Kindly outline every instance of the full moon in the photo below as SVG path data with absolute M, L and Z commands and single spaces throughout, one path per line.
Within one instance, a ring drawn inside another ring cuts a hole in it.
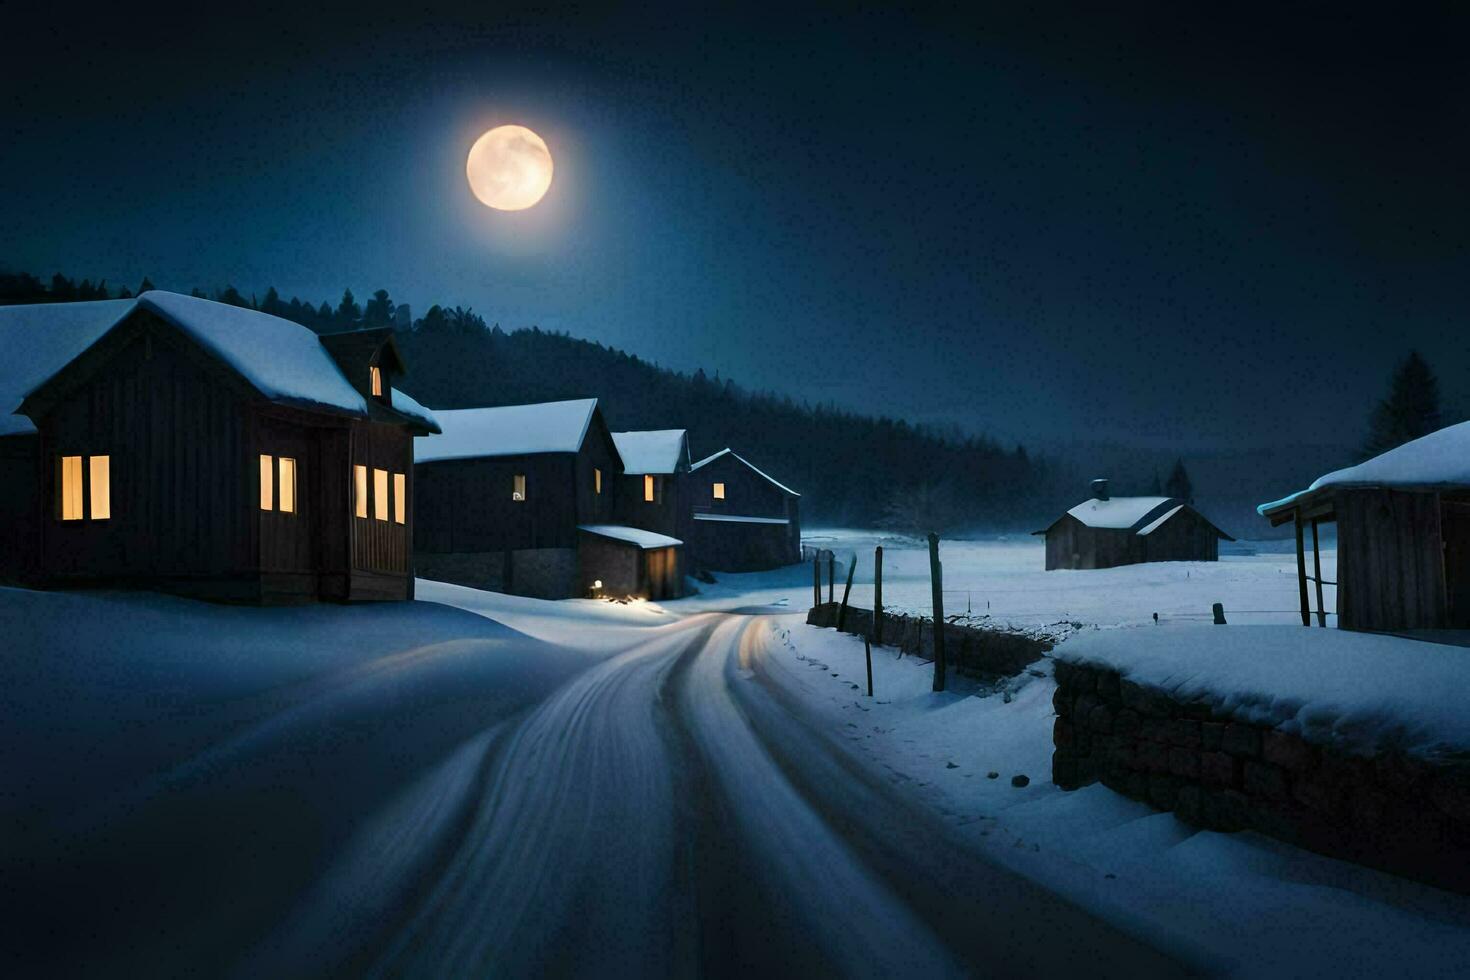
M 466 165 L 468 182 L 475 196 L 485 205 L 500 210 L 512 211 L 527 209 L 539 202 L 550 187 L 553 173 L 553 162 L 546 144 L 538 134 L 525 127 L 517 125 L 503 125 L 489 130 L 476 140 L 469 153 Z

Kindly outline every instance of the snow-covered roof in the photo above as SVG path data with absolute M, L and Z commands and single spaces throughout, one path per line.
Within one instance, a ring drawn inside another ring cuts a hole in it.
M 266 313 L 166 291 L 154 290 L 140 294 L 136 303 L 167 320 L 244 377 L 261 394 L 272 401 L 336 409 L 359 415 L 368 413 L 365 398 L 346 379 L 315 333 L 303 326 Z
M 87 302 L 0 306 L 0 436 L 36 432 L 33 424 L 27 416 L 14 414 L 28 394 L 54 375 L 134 309 L 136 300 L 125 299 Z
M 578 529 L 584 532 L 636 545 L 643 550 L 680 546 L 684 543 L 681 540 L 655 532 L 619 525 L 579 525 Z
M 693 520 L 704 521 L 783 525 L 790 524 L 789 520 L 785 518 L 780 518 L 734 515 L 725 514 L 697 513 L 693 515 Z
M 749 468 L 757 474 L 786 493 L 800 497 L 799 493 L 782 484 L 730 449 L 725 448 L 691 465 L 691 472 L 696 470 L 726 455 L 731 456 Z
M 1276 501 L 1260 505 L 1256 510 L 1264 514 L 1288 504 L 1307 493 L 1329 487 L 1373 486 L 1384 487 L 1470 487 L 1470 422 L 1461 422 L 1413 440 L 1356 465 L 1331 472 L 1317 479 L 1307 489 Z
M 581 448 L 597 404 L 597 399 L 579 399 L 539 404 L 437 411 L 433 413 L 443 434 L 430 439 L 415 440 L 415 458 L 416 462 L 546 453 L 575 453 Z
M 613 432 L 612 436 L 624 465 L 624 472 L 629 475 L 658 474 L 670 474 L 676 472 L 681 464 L 688 462 L 687 429 L 668 429 L 621 432 Z
M 1179 503 L 1178 499 L 1167 497 L 1146 496 L 1142 497 L 1112 497 L 1105 500 L 1093 498 L 1074 506 L 1067 513 L 1089 527 L 1103 529 L 1136 530 L 1152 521 L 1160 514 Z
M 1160 527 L 1176 514 L 1183 509 L 1183 505 L 1179 504 L 1168 510 L 1158 517 L 1138 530 L 1137 535 L 1144 536 L 1149 534 Z
M 425 423 L 432 427 L 438 427 L 438 420 L 435 414 L 400 389 L 393 387 L 391 391 L 391 402 L 394 410 Z

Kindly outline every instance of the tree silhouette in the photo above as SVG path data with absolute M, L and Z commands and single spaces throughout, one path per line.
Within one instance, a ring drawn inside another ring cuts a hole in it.
M 1370 415 L 1368 436 L 1362 448 L 1364 458 L 1378 455 L 1409 441 L 1438 430 L 1442 425 L 1437 378 L 1425 360 L 1414 350 L 1393 371 L 1388 395 L 1375 406 Z

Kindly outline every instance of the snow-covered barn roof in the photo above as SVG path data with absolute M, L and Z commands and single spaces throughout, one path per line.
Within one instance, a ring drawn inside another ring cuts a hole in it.
M 1470 422 L 1461 422 L 1413 440 L 1356 465 L 1331 472 L 1315 480 L 1307 489 L 1259 506 L 1256 511 L 1267 516 L 1326 488 L 1355 487 L 1439 488 L 1448 487 L 1470 487 Z
M 578 525 L 579 530 L 591 534 L 636 545 L 643 550 L 680 546 L 684 543 L 678 539 L 651 531 L 619 525 Z
M 416 462 L 548 453 L 576 453 L 581 447 L 598 404 L 596 399 L 579 399 L 539 404 L 435 411 L 442 434 L 434 438 L 415 440 L 415 458 Z
M 427 427 L 436 432 L 441 431 L 436 415 L 400 389 L 393 387 L 391 391 L 391 398 L 392 408 L 399 413 L 422 423 Z
M 0 436 L 36 432 L 34 425 L 27 416 L 14 414 L 29 393 L 58 372 L 135 308 L 135 299 L 84 302 L 0 306 Z
M 0 307 L 0 335 L 7 346 L 0 373 L 0 434 L 31 433 L 35 428 L 28 418 L 13 414 L 29 396 L 122 323 L 134 310 L 146 310 L 166 321 L 240 375 L 265 398 L 280 403 L 339 411 L 361 418 L 370 415 L 366 398 L 349 382 L 315 333 L 303 326 L 266 313 L 161 290 L 151 290 L 131 299 Z M 395 402 L 392 409 L 431 429 L 436 426 L 432 413 L 399 391 L 402 402 Z
M 778 518 L 725 514 L 697 513 L 692 516 L 695 521 L 705 521 L 756 524 L 787 525 L 791 522 L 786 518 Z
M 1187 504 L 1177 498 L 1156 496 L 1091 498 L 1071 508 L 1063 517 L 1070 516 L 1090 528 L 1130 532 L 1144 537 L 1157 530 L 1187 507 L 1213 528 L 1219 537 L 1226 540 L 1235 539 L 1214 525 Z M 1038 535 L 1046 534 L 1058 522 L 1054 522 L 1046 528 L 1033 532 Z
M 687 429 L 668 429 L 620 432 L 612 432 L 612 437 L 624 465 L 624 472 L 629 475 L 660 474 L 669 474 L 677 472 L 681 465 L 688 463 Z
M 725 448 L 691 465 L 691 472 L 713 462 L 722 457 L 729 455 L 781 490 L 793 496 L 800 497 L 799 493 L 782 484 L 752 464 L 729 448 Z

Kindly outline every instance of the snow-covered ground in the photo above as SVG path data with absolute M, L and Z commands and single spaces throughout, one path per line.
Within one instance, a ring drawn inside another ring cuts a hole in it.
M 966 687 L 935 695 L 930 665 L 882 647 L 873 653 L 875 697 L 867 698 L 862 640 L 789 620 L 773 621 L 769 675 L 818 713 L 853 754 L 931 804 L 957 830 L 1006 864 L 1111 921 L 1222 971 L 1245 976 L 1461 976 L 1470 957 L 1470 900 L 1365 868 L 1313 854 L 1252 833 L 1222 834 L 1200 830 L 1097 785 L 1066 793 L 1050 782 L 1053 682 L 1048 659 L 997 692 Z M 1024 788 L 1011 785 L 1016 775 L 1029 777 Z
M 978 540 L 941 540 L 946 617 L 969 613 L 974 620 L 989 615 L 996 624 L 1032 628 L 1070 621 L 1106 626 L 1151 623 L 1156 612 L 1161 621 L 1210 621 L 1212 604 L 1222 602 L 1229 623 L 1300 623 L 1295 554 L 1284 541 L 1230 544 L 1217 562 L 1167 562 L 1097 570 L 1046 570 L 1043 538 L 1027 536 Z M 849 529 L 808 529 L 803 535 L 803 543 L 831 549 L 840 562 L 858 556 L 851 603 L 869 609 L 872 603 L 874 546 L 884 546 L 884 607 L 892 611 L 931 614 L 932 603 L 927 545 L 920 541 Z M 807 608 L 812 598 L 810 565 L 761 573 L 723 574 L 691 604 L 709 608 L 729 599 L 742 603 L 785 600 L 793 608 Z M 1336 550 L 1325 546 L 1321 556 L 1324 581 L 1335 581 Z M 1335 586 L 1324 588 L 1324 604 L 1329 613 L 1335 611 Z M 841 598 L 846 569 L 839 564 L 835 593 Z M 824 567 L 823 598 L 828 593 Z

